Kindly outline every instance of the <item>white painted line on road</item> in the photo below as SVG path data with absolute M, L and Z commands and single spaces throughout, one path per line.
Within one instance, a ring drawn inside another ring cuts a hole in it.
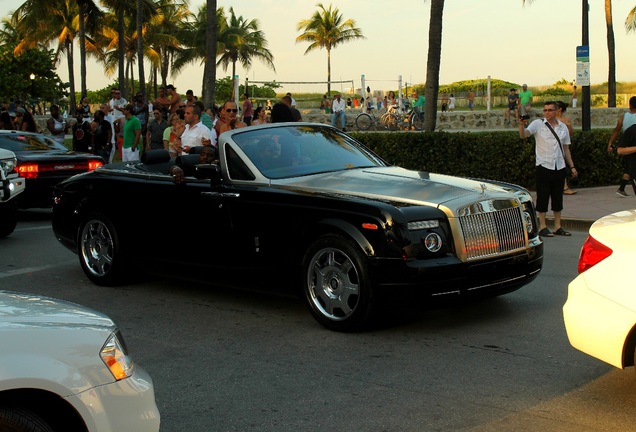
M 20 269 L 12 270 L 4 272 L 0 272 L 0 279 L 3 278 L 10 277 L 23 274 L 37 272 L 61 266 L 62 265 L 68 265 L 75 264 L 78 260 L 68 260 L 70 261 L 55 263 L 57 264 L 52 264 L 43 266 L 33 267 L 28 267 Z

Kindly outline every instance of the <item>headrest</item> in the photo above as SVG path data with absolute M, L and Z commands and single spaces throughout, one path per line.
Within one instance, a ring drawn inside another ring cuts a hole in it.
M 143 153 L 141 157 L 141 162 L 145 164 L 154 164 L 166 162 L 170 160 L 170 155 L 168 151 L 164 149 L 158 149 L 154 150 L 148 150 Z
M 186 155 L 182 155 L 177 157 L 176 160 L 176 164 L 179 166 L 188 166 L 193 167 L 199 164 L 199 155 L 197 154 L 188 154 Z

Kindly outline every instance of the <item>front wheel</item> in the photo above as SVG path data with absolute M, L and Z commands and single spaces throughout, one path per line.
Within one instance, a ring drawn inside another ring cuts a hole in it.
M 54 430 L 42 419 L 36 415 L 26 410 L 18 408 L 10 407 L 0 406 L 0 431 L 23 432 L 54 432 Z
M 373 315 L 375 303 L 375 297 L 364 256 L 355 243 L 338 235 L 324 235 L 309 247 L 303 260 L 304 290 L 304 297 L 311 313 L 320 324 L 329 329 L 337 331 L 353 331 L 362 329 L 370 324 Z
M 89 216 L 81 226 L 78 245 L 78 253 L 83 271 L 91 281 L 99 285 L 109 286 L 116 285 L 122 282 L 126 273 L 127 265 L 115 227 L 109 219 L 101 214 L 94 214 Z
M 0 239 L 9 236 L 14 230 L 17 225 L 18 214 L 17 211 L 17 205 L 15 204 L 15 200 L 3 203 L 0 203 Z
M 355 122 L 357 129 L 365 131 L 370 129 L 370 128 L 373 123 L 373 121 L 370 115 L 365 113 L 361 113 L 356 117 Z

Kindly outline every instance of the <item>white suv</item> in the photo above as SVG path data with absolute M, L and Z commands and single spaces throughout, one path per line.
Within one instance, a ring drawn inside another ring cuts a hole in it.
M 132 363 L 120 333 L 111 319 L 103 314 L 82 306 L 50 298 L 0 290 L 0 431 L 35 432 L 81 431 L 90 432 L 155 432 L 159 430 L 160 416 L 156 405 L 152 380 L 144 370 Z
M 15 154 L 12 152 L 4 149 L 0 149 L 0 181 L 1 185 L 0 194 L 0 239 L 9 235 L 14 231 L 17 224 L 17 206 L 15 198 L 17 195 L 24 191 L 25 185 L 24 179 L 20 177 L 18 173 L 15 169 L 17 162 Z

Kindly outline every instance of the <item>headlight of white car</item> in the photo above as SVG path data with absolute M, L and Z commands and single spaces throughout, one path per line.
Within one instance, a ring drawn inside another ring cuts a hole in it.
M 16 159 L 4 159 L 0 160 L 0 169 L 4 170 L 5 177 L 7 176 L 14 171 L 15 167 L 17 163 Z
M 134 367 L 134 364 L 128 355 L 126 346 L 120 333 L 116 332 L 111 335 L 102 348 L 100 352 L 100 356 L 117 381 L 118 380 L 124 379 L 132 375 Z

